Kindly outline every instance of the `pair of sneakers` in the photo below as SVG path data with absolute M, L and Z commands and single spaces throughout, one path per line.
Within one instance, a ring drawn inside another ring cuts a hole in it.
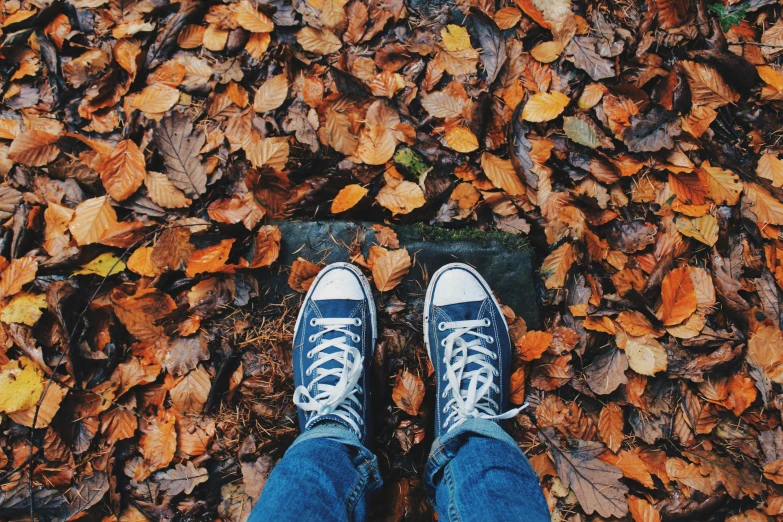
M 303 432 L 324 421 L 338 422 L 354 432 L 363 444 L 367 444 L 370 403 L 368 381 L 377 335 L 376 312 L 369 283 L 357 267 L 347 263 L 334 263 L 323 269 L 315 279 L 306 296 L 296 322 L 294 337 L 293 364 L 295 383 L 294 403 L 298 406 L 300 427 Z M 435 437 L 439 437 L 471 418 L 485 419 L 496 422 L 516 416 L 522 408 L 506 411 L 509 396 L 511 347 L 507 323 L 485 280 L 473 269 L 465 264 L 453 263 L 443 267 L 434 274 L 427 290 L 424 313 L 425 344 L 437 378 L 437 408 Z

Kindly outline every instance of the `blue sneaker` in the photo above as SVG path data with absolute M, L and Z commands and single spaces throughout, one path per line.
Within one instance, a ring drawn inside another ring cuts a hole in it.
M 516 416 L 526 405 L 506 412 L 510 394 L 511 343 L 507 323 L 485 280 L 473 268 L 461 263 L 453 263 L 442 267 L 433 276 L 427 290 L 424 308 L 424 322 L 425 342 L 437 379 L 437 407 L 435 436 L 439 437 L 471 418 L 484 419 L 496 422 Z
M 309 289 L 299 313 L 295 327 L 292 362 L 296 387 L 293 400 L 298 407 L 300 427 L 303 432 L 324 421 L 336 422 L 353 431 L 364 445 L 367 439 L 370 399 L 366 381 L 373 355 L 377 335 L 376 312 L 369 283 L 357 267 L 347 263 L 334 263 L 321 270 Z

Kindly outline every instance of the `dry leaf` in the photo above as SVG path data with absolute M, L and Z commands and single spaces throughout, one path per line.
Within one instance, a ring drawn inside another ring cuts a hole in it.
M 348 185 L 342 189 L 340 191 L 332 202 L 331 209 L 332 213 L 341 213 L 354 207 L 368 192 L 368 190 L 360 185 L 356 184 Z
M 408 414 L 414 416 L 418 415 L 419 409 L 424 398 L 425 388 L 423 383 L 420 377 L 407 371 L 398 373 L 392 393 L 392 399 L 397 406 Z
M 411 267 L 411 259 L 406 249 L 400 249 L 386 252 L 373 261 L 372 268 L 373 279 L 377 289 L 382 292 L 390 291 L 396 287 L 407 274 Z

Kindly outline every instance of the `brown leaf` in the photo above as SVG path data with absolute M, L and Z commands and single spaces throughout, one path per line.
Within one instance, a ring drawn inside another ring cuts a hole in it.
M 635 496 L 629 495 L 628 500 L 629 510 L 634 522 L 661 522 L 661 515 L 655 507 L 647 501 L 641 498 Z
M 268 267 L 272 265 L 277 259 L 280 253 L 280 244 L 282 237 L 280 230 L 277 226 L 266 225 L 259 228 L 258 232 L 255 237 L 253 256 L 250 264 L 250 268 Z
M 625 497 L 629 489 L 618 480 L 622 477 L 621 471 L 616 467 L 600 461 L 596 457 L 604 451 L 604 446 L 599 443 L 573 439 L 573 446 L 565 451 L 560 448 L 560 440 L 552 427 L 539 431 L 539 437 L 547 446 L 552 455 L 559 476 L 564 485 L 572 490 L 585 513 L 590 514 L 597 512 L 603 517 L 622 517 L 629 511 Z
M 143 480 L 152 472 L 167 467 L 173 458 L 177 444 L 177 435 L 175 429 L 176 418 L 170 411 L 162 410 L 157 417 L 143 418 L 141 424 L 142 435 L 139 439 L 139 450 L 144 459 L 143 463 L 136 467 L 135 480 Z
M 289 85 L 285 74 L 281 74 L 267 79 L 259 88 L 256 92 L 254 99 L 253 106 L 254 110 L 259 113 L 263 113 L 278 108 L 286 100 Z
M 399 372 L 392 392 L 392 398 L 397 406 L 408 414 L 414 416 L 418 415 L 419 409 L 424 397 L 425 389 L 424 385 L 420 377 L 407 371 Z
M 58 156 L 60 151 L 56 144 L 59 136 L 42 130 L 32 129 L 18 134 L 13 141 L 8 152 L 8 158 L 12 161 L 28 166 L 35 167 L 39 167 L 44 166 L 54 161 Z
M 164 335 L 163 328 L 155 324 L 175 310 L 176 305 L 170 296 L 154 288 L 147 288 L 131 296 L 127 296 L 116 290 L 112 293 L 112 301 L 114 305 L 114 310 L 119 319 L 129 332 L 141 341 L 156 341 Z
M 185 414 L 199 414 L 208 397 L 212 385 L 208 372 L 200 365 L 178 380 L 169 391 L 173 406 L 178 411 Z
M 510 160 L 505 160 L 497 157 L 490 153 L 486 152 L 482 154 L 481 161 L 482 170 L 494 185 L 511 195 L 521 195 L 526 193 L 525 187 L 519 178 Z
M 300 257 L 293 262 L 288 280 L 288 285 L 294 290 L 298 292 L 303 293 L 308 291 L 315 278 L 322 268 Z
M 624 417 L 622 408 L 615 403 L 608 403 L 601 411 L 599 418 L 598 428 L 602 439 L 610 450 L 617 453 L 620 448 L 624 438 L 623 427 L 624 429 Z
M 385 252 L 375 260 L 372 265 L 372 269 L 373 279 L 376 287 L 379 291 L 384 292 L 394 289 L 402 280 L 411 268 L 411 258 L 406 249 L 400 249 Z
M 167 494 L 173 496 L 182 493 L 191 494 L 194 488 L 200 484 L 207 481 L 209 477 L 207 469 L 203 468 L 196 468 L 191 461 L 187 461 L 187 465 L 176 464 L 174 469 L 156 474 L 156 480 Z

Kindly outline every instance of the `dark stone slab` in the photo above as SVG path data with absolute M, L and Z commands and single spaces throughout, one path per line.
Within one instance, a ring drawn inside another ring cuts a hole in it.
M 511 307 L 517 315 L 523 317 L 530 328 L 541 328 L 541 321 L 536 295 L 536 285 L 533 273 L 533 253 L 523 238 L 500 232 L 484 232 L 472 230 L 451 231 L 432 227 L 410 225 L 406 226 L 390 226 L 399 236 L 401 247 L 407 248 L 414 262 L 410 272 L 394 291 L 402 301 L 421 310 L 429 277 L 443 265 L 453 262 L 464 262 L 476 268 L 488 282 L 501 303 Z M 339 261 L 348 261 L 352 247 L 361 241 L 363 254 L 367 255 L 370 246 L 377 244 L 371 223 L 360 223 L 341 221 L 300 222 L 286 221 L 275 223 L 282 231 L 281 254 L 277 264 L 281 269 L 259 280 L 268 292 L 265 301 L 293 293 L 287 284 L 288 269 L 296 258 L 301 257 L 317 264 L 326 264 Z

